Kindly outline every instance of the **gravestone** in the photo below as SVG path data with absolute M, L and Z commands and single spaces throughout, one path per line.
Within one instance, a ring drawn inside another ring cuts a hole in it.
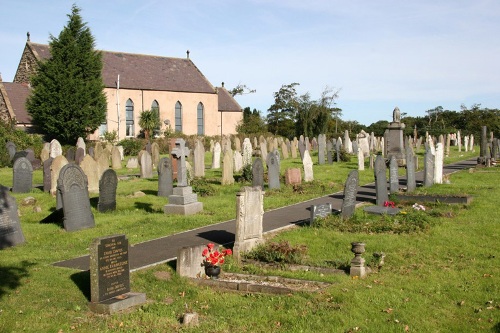
M 95 226 L 94 217 L 91 211 L 87 179 L 82 169 L 78 166 L 74 164 L 67 164 L 60 170 L 59 177 L 57 181 L 57 189 L 61 195 L 64 217 L 63 221 L 65 230 L 70 232 L 87 228 L 91 228 Z
M 353 141 L 352 144 L 352 153 L 357 155 L 358 153 L 358 148 L 361 149 L 358 145 L 359 144 L 355 141 Z
M 133 169 L 138 168 L 138 159 L 135 157 L 130 157 L 127 162 L 126 167 L 128 169 Z
M 107 150 L 103 150 L 96 160 L 97 166 L 97 171 L 98 179 L 100 179 L 100 178 L 105 171 L 109 168 L 109 159 L 108 152 Z
M 43 191 L 46 192 L 50 192 L 51 186 L 51 166 L 53 159 L 54 158 L 48 157 L 43 163 Z
M 360 171 L 364 171 L 365 167 L 364 154 L 362 150 L 358 146 L 357 151 L 358 169 Z
M 290 146 L 291 153 L 291 157 L 294 159 L 298 158 L 297 157 L 297 155 L 298 141 L 296 137 L 294 137 L 293 141 L 291 143 L 291 148 Z
M 118 180 L 116 172 L 112 169 L 107 169 L 103 174 L 99 182 L 99 199 L 97 207 L 98 211 L 101 212 L 113 211 L 116 210 L 116 192 L 117 188 Z
M 434 183 L 437 184 L 442 184 L 443 182 L 443 160 L 444 158 L 443 145 L 440 141 L 436 146 L 436 151 L 434 163 Z
M 357 137 L 358 137 L 358 147 L 361 148 L 364 157 L 368 157 L 370 153 L 370 137 L 368 133 L 367 133 L 363 130 L 361 130 Z
M 235 151 L 240 152 L 241 152 L 241 143 L 240 138 L 236 136 L 234 139 L 234 141 Z M 254 142 L 254 146 L 257 146 L 256 142 L 255 144 Z M 255 137 L 254 138 L 255 140 Z
M 388 201 L 387 183 L 386 170 L 386 165 L 384 159 L 381 155 L 378 155 L 375 161 L 374 175 L 375 177 L 376 201 L 376 206 L 383 206 L 386 201 Z
M 16 159 L 13 166 L 13 180 L 12 193 L 28 193 L 31 191 L 33 183 L 33 169 L 31 164 L 29 160 L 25 157 L 21 157 Z
M 239 172 L 242 170 L 243 166 L 243 162 L 241 153 L 239 151 L 235 151 L 233 154 L 233 158 L 234 172 Z
M 76 151 L 75 158 L 75 163 L 79 165 L 82 161 L 85 155 L 86 155 L 84 149 L 80 147 L 78 147 Z
M 344 187 L 343 198 L 341 209 L 341 215 L 342 219 L 347 219 L 353 216 L 355 210 L 356 202 L 356 198 L 358 189 L 359 179 L 359 172 L 356 170 L 351 170 L 348 176 Z
M 405 127 L 405 123 L 401 123 L 400 112 L 399 108 L 397 106 L 393 112 L 393 121 L 389 125 L 385 132 L 384 137 L 384 141 L 385 145 L 384 150 L 384 157 L 389 158 L 393 155 L 395 156 L 399 166 L 403 166 L 405 165 L 404 138 L 403 131 Z
M 302 183 L 301 170 L 298 168 L 289 168 L 285 170 L 285 184 L 288 185 L 298 185 Z
M 324 218 L 332 214 L 332 207 L 331 203 L 325 203 L 327 204 L 312 205 L 310 208 L 310 217 L 309 224 L 312 225 L 314 224 L 314 220 L 318 218 Z
M 58 140 L 54 139 L 50 142 L 50 157 L 54 158 L 58 156 L 62 155 L 62 149 L 61 145 Z
M 410 193 L 416 190 L 416 180 L 415 173 L 416 165 L 412 147 L 410 146 L 406 148 L 406 171 L 407 189 L 407 193 Z
M 82 137 L 78 137 L 76 145 L 78 151 L 78 148 L 82 148 L 85 153 L 86 149 L 86 145 L 84 139 Z
M 149 152 L 144 150 L 142 156 L 141 154 L 140 171 L 140 177 L 143 178 L 153 178 L 153 168 L 151 156 Z
M 82 161 L 79 166 L 87 177 L 88 189 L 89 193 L 99 193 L 99 181 L 100 177 L 99 172 L 99 168 L 97 162 L 89 155 L 85 155 Z
M 117 170 L 118 170 L 122 168 L 121 159 L 121 155 L 117 147 L 115 146 L 113 146 L 111 152 L 111 165 L 112 169 Z
M 206 247 L 207 249 L 206 245 L 199 245 L 195 246 L 183 247 L 179 249 L 177 257 L 176 270 L 177 274 L 182 277 L 199 278 L 205 275 L 203 260 L 201 254 Z
M 243 160 L 243 167 L 245 167 L 247 165 L 251 165 L 252 163 L 252 155 L 253 151 L 251 143 L 249 138 L 245 138 L 243 142 L 243 152 L 242 156 Z
M 18 214 L 18 209 L 16 201 L 9 193 L 9 189 L 1 184 L 0 186 L 0 250 L 21 244 L 25 242 L 25 238 L 22 231 Z
M 280 162 L 275 153 L 274 152 L 270 152 L 267 157 L 266 162 L 267 162 L 268 176 L 268 185 L 269 189 L 279 189 L 280 187 Z
M 263 144 L 261 144 L 260 149 L 261 155 L 260 155 L 262 159 L 265 159 L 267 157 L 268 153 L 267 146 L 265 138 Z
M 281 147 L 281 148 L 283 159 L 288 159 L 289 157 L 288 151 L 288 147 L 285 142 L 282 142 Z
M 220 142 L 216 142 L 214 146 L 213 154 L 212 159 L 212 169 L 218 169 L 220 168 L 221 150 L 221 145 L 218 143 Z
M 340 162 L 340 155 L 342 143 L 341 139 L 339 138 L 337 141 L 337 142 L 335 146 L 336 154 L 336 162 Z
M 319 134 L 318 137 L 318 164 L 321 165 L 325 164 L 325 160 L 326 144 L 326 138 L 325 134 Z
M 309 151 L 305 150 L 307 151 L 304 151 L 303 165 L 304 171 L 304 180 L 305 182 L 309 182 L 314 180 L 313 167 L 313 163 L 309 153 Z
M 306 151 L 306 144 L 304 140 L 304 138 L 301 134 L 298 144 L 298 147 L 300 155 L 301 160 L 303 160 L 304 154 L 305 149 Z
M 100 156 L 104 150 L 100 142 L 97 142 L 95 145 L 94 150 L 94 154 L 93 156 L 96 161 L 97 161 Z M 89 152 L 90 154 L 90 150 L 89 148 Z
M 222 172 L 222 182 L 221 180 L 222 185 L 229 185 L 234 184 L 234 176 L 233 157 L 233 153 L 231 149 L 228 149 L 224 154 Z M 236 154 L 240 154 L 237 151 Z
M 60 173 L 61 169 L 66 165 L 68 164 L 68 163 L 67 159 L 62 155 L 58 155 L 60 156 L 55 157 L 50 165 L 51 177 L 50 176 L 51 181 L 50 194 L 55 197 L 57 190 L 58 180 Z
M 261 158 L 256 158 L 252 165 L 252 186 L 255 187 L 260 187 L 263 191 L 264 187 L 264 169 L 263 165 L 262 160 Z
M 203 210 L 203 204 L 197 201 L 197 194 L 192 192 L 192 187 L 188 186 L 187 173 L 186 158 L 189 154 L 189 150 L 185 145 L 185 141 L 182 139 L 177 139 L 175 148 L 172 149 L 171 153 L 172 157 L 176 159 L 178 168 L 177 173 L 177 186 L 173 190 L 173 194 L 168 197 L 169 203 L 164 206 L 164 213 L 167 214 L 190 215 L 194 214 Z
M 129 247 L 127 238 L 123 235 L 113 235 L 94 239 L 90 247 L 90 265 L 91 297 L 89 308 L 94 312 L 104 314 L 112 314 L 117 312 L 146 302 L 146 297 L 144 293 L 130 293 L 130 280 Z
M 9 155 L 9 161 L 12 161 L 16 152 L 16 146 L 13 142 L 9 141 L 10 142 L 7 142 L 5 146 Z
M 160 149 L 158 143 L 154 142 L 151 145 L 151 153 L 152 165 L 155 167 L 157 167 L 159 163 L 160 155 Z
M 425 187 L 433 186 L 434 182 L 434 156 L 431 151 L 430 149 L 427 149 L 424 156 L 424 179 L 423 183 Z
M 393 194 L 399 192 L 399 185 L 398 164 L 395 155 L 390 156 L 389 169 L 389 183 L 390 193 Z
M 263 205 L 263 201 L 264 193 L 260 187 L 243 187 L 237 195 L 236 227 L 235 240 L 233 248 L 233 254 L 236 261 L 240 261 L 243 253 L 251 250 L 255 247 L 263 242 L 263 216 L 264 212 Z
M 40 154 L 40 158 L 43 166 L 43 162 L 44 162 L 50 157 L 50 153 L 49 149 L 44 146 L 41 151 Z
M 194 174 L 195 177 L 204 177 L 205 175 L 205 150 L 203 145 L 201 141 L 200 140 L 196 140 L 194 150 L 193 160 Z
M 74 147 L 70 147 L 66 152 L 66 158 L 70 164 L 75 162 L 75 159 L 76 151 Z
M 158 196 L 163 197 L 167 197 L 173 194 L 173 173 L 171 160 L 169 157 L 165 157 L 159 160 L 159 164 L 157 169 L 158 175 Z

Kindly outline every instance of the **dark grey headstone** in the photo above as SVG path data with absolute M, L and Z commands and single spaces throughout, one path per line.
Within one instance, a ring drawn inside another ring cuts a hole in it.
M 482 126 L 481 128 L 481 132 L 480 151 L 480 157 L 486 158 L 488 151 L 487 130 L 487 126 Z
M 302 160 L 304 156 L 304 152 L 306 149 L 306 144 L 303 138 L 303 136 L 300 136 L 300 139 L 298 143 L 298 147 L 301 159 Z
M 320 165 L 325 164 L 325 160 L 326 142 L 326 138 L 325 134 L 319 134 L 318 137 L 318 164 Z
M 116 210 L 116 192 L 118 181 L 117 175 L 115 170 L 111 169 L 107 169 L 103 174 L 99 182 L 99 199 L 97 208 L 99 212 L 113 211 Z
M 66 155 L 66 159 L 67 159 L 69 163 L 71 163 L 75 162 L 76 151 L 74 147 L 71 147 L 67 150 Z
M 324 218 L 332 214 L 332 207 L 331 203 L 325 203 L 327 204 L 313 205 L 310 208 L 310 224 L 314 224 L 313 223 L 316 218 Z
M 411 147 L 407 147 L 406 150 L 406 170 L 407 188 L 407 192 L 409 193 L 413 192 L 416 188 L 416 183 L 415 172 L 416 164 L 414 160 L 413 150 Z
M 399 182 L 398 167 L 398 163 L 396 159 L 395 155 L 392 155 L 390 159 L 389 168 L 389 180 L 390 186 L 389 186 L 391 194 L 396 193 L 399 191 Z
M 328 150 L 327 153 L 327 160 L 328 164 L 332 164 L 333 162 L 333 152 L 330 150 Z
M 90 208 L 90 203 L 88 191 L 88 182 L 86 176 L 80 167 L 75 164 L 67 164 L 60 169 L 59 177 L 57 181 L 57 189 L 61 195 L 64 217 L 63 221 L 66 231 L 76 231 L 82 229 L 94 227 L 95 224 L 93 215 Z
M 434 183 L 434 156 L 429 147 L 426 151 L 424 157 L 424 186 L 427 187 L 432 186 Z
M 352 144 L 353 154 L 357 154 L 358 150 L 358 143 L 355 141 L 353 141 Z
M 340 158 L 341 144 L 340 140 L 337 140 L 335 147 L 336 153 L 336 162 L 340 162 Z
M 15 153 L 16 155 L 16 146 L 12 141 L 11 143 L 10 141 L 6 143 L 6 148 L 8 152 L 9 156 L 9 160 L 12 161 L 14 158 Z
M 279 160 L 274 152 L 270 152 L 267 157 L 268 179 L 269 184 L 268 185 L 269 189 L 279 189 L 280 187 L 280 164 Z
M 352 170 L 349 174 L 345 184 L 343 196 L 343 200 L 341 210 L 341 215 L 343 219 L 350 218 L 354 214 L 356 203 L 356 198 L 358 189 L 359 179 L 359 174 L 358 170 Z
M 129 246 L 128 241 L 125 235 L 114 235 L 112 236 L 98 238 L 93 241 L 90 248 L 90 265 L 91 287 L 91 303 L 99 303 L 130 292 Z
M 261 158 L 256 158 L 253 163 L 252 166 L 252 187 L 259 187 L 264 190 L 264 169 L 263 165 L 262 160 Z
M 173 194 L 173 173 L 172 162 L 169 157 L 165 157 L 160 159 L 159 164 L 157 169 L 158 175 L 158 196 L 163 197 L 167 197 Z
M 383 206 L 386 201 L 388 201 L 387 183 L 386 170 L 386 166 L 384 158 L 380 155 L 377 155 L 375 162 L 374 174 L 375 178 L 376 200 L 376 204 L 379 206 Z
M 24 243 L 25 239 L 21 227 L 18 215 L 18 210 L 15 198 L 14 198 L 8 193 L 9 189 L 7 187 L 0 185 L 0 250 L 9 247 Z
M 22 157 L 27 158 L 28 156 L 28 152 L 24 150 L 20 151 L 15 152 L 15 153 L 12 159 L 12 162 L 15 162 L 17 159 Z
M 80 165 L 80 164 L 83 160 L 85 156 L 85 152 L 83 148 L 79 147 L 76 150 L 75 156 L 74 160 L 76 164 Z
M 16 159 L 13 166 L 13 183 L 12 192 L 17 193 L 28 193 L 31 191 L 32 187 L 33 173 L 33 169 L 31 163 L 28 159 L 24 157 L 19 157 L 21 158 Z
M 51 166 L 53 159 L 54 158 L 50 157 L 44 161 L 43 164 L 43 191 L 46 192 L 50 192 L 51 186 Z

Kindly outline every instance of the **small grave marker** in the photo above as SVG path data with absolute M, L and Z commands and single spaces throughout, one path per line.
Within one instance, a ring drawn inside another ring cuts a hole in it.
M 0 250 L 9 247 L 24 243 L 25 239 L 21 229 L 21 227 L 18 215 L 18 210 L 15 198 L 9 195 L 7 187 L 0 185 Z
M 327 204 L 313 205 L 310 208 L 310 222 L 311 226 L 313 224 L 315 219 L 318 218 L 324 218 L 332 214 L 332 207 L 331 203 L 325 203 Z

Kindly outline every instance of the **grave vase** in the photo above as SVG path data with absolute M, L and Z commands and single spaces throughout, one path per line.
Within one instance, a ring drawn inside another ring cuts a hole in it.
M 206 264 L 205 267 L 205 273 L 209 278 L 214 279 L 218 279 L 219 276 L 221 272 L 221 267 L 208 264 Z

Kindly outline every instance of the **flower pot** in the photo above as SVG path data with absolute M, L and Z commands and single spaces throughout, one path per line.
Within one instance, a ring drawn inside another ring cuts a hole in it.
M 359 242 L 352 242 L 351 245 L 352 246 L 351 250 L 356 256 L 360 256 L 361 254 L 365 252 L 365 243 Z
M 212 279 L 218 279 L 219 276 L 221 271 L 221 267 L 220 266 L 206 265 L 205 268 L 205 274 Z

